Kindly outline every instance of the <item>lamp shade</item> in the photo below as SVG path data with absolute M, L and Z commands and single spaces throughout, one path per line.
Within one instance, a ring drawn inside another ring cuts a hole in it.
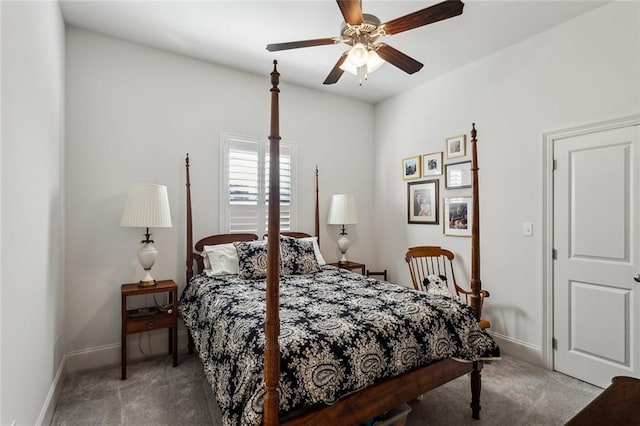
M 166 186 L 153 184 L 135 184 L 130 189 L 126 200 L 121 219 L 121 226 L 132 227 L 157 228 L 168 228 L 172 227 L 167 190 Z
M 355 200 L 353 194 L 334 194 L 332 197 L 328 217 L 328 224 L 338 225 L 353 224 L 359 223 L 358 222 Z

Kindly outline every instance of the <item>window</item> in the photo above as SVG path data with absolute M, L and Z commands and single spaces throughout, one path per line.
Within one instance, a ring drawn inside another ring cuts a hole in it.
M 221 134 L 221 159 L 222 165 L 220 215 L 220 232 L 238 233 L 247 232 L 261 236 L 267 233 L 269 189 L 269 140 L 226 134 Z M 296 179 L 295 146 L 281 141 L 280 146 L 280 227 L 282 231 L 296 229 L 296 198 L 295 183 Z

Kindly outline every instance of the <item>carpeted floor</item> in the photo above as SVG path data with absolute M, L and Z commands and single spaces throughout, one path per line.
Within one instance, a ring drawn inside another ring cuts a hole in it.
M 120 381 L 120 365 L 97 370 L 75 373 L 66 377 L 51 425 L 128 425 L 145 426 L 168 425 L 221 425 L 220 412 L 212 398 L 212 392 L 205 378 L 202 366 L 196 355 L 181 354 L 179 367 L 173 368 L 170 357 L 152 358 L 130 363 L 127 368 L 128 380 Z M 481 418 L 478 422 L 471 418 L 469 377 L 462 377 L 424 395 L 423 399 L 409 402 L 412 410 L 408 417 L 407 426 L 430 425 L 562 425 L 598 395 L 602 389 L 558 373 L 546 371 L 512 357 L 505 356 L 500 360 L 486 365 L 482 373 Z

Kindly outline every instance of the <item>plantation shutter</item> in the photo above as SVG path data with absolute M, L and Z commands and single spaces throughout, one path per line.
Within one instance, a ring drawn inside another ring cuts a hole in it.
M 262 184 L 260 180 L 262 176 L 260 172 L 259 149 L 258 143 L 233 140 L 229 147 L 228 187 L 227 187 L 229 215 L 228 226 L 225 232 L 234 233 L 257 233 L 258 218 L 264 215 L 260 207 L 265 205 L 261 200 L 260 189 Z
M 291 221 L 291 160 L 290 147 L 281 145 L 280 150 L 280 231 L 288 231 L 292 230 Z M 266 194 L 265 199 L 265 229 L 267 228 L 268 218 L 269 188 L 269 165 L 270 159 L 267 152 L 265 164 L 265 190 Z
M 238 233 L 254 233 L 260 236 L 267 234 L 269 189 L 269 151 L 268 142 L 256 139 L 223 134 L 221 142 L 222 173 L 220 226 L 221 232 Z M 295 210 L 293 201 L 294 197 L 295 150 L 292 145 L 280 142 L 280 192 L 281 202 L 280 207 L 281 231 L 291 230 L 295 225 Z

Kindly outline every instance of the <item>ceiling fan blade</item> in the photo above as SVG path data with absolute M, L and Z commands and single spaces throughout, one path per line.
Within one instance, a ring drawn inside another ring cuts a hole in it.
M 412 13 L 399 18 L 394 19 L 383 24 L 384 32 L 388 35 L 395 34 L 422 26 L 436 22 L 456 16 L 461 15 L 463 11 L 464 3 L 459 0 L 448 0 Z
M 326 45 L 336 44 L 342 41 L 340 38 L 325 38 L 321 39 L 317 39 L 297 41 L 292 42 L 278 43 L 271 44 L 267 45 L 266 49 L 271 52 L 283 50 L 293 49 L 307 47 Z
M 323 83 L 323 84 L 327 85 L 336 83 L 340 78 L 344 72 L 340 67 L 346 59 L 348 52 L 344 52 L 331 71 Z
M 353 25 L 358 25 L 362 24 L 363 20 L 361 5 L 360 0 L 337 0 L 338 5 L 345 20 L 348 24 Z
M 384 60 L 399 68 L 409 74 L 412 74 L 420 70 L 423 66 L 423 64 L 390 46 L 384 43 L 380 43 L 376 45 L 376 53 Z

